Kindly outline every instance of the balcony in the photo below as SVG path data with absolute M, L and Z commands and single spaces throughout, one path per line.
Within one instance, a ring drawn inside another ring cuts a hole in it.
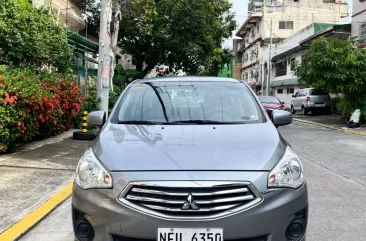
M 264 0 L 251 0 L 248 4 L 248 11 L 255 12 L 256 9 L 258 9 L 262 8 L 264 4 Z

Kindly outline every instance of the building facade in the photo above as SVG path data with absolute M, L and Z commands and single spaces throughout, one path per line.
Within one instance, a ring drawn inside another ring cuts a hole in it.
M 362 39 L 366 39 L 366 1 L 364 0 L 353 0 L 352 19 L 352 37 L 356 37 Z M 360 47 L 366 48 L 366 41 L 364 41 L 359 44 L 359 48 Z
M 281 0 L 277 1 L 263 0 L 250 0 L 248 7 L 248 17 L 238 30 L 236 36 L 243 38 L 237 45 L 237 50 L 241 55 L 241 78 L 245 80 L 258 94 L 262 89 L 266 90 L 266 82 L 267 82 L 270 59 L 269 52 L 269 44 L 272 39 L 272 46 L 287 38 L 312 23 L 317 22 L 335 24 L 339 22 L 341 18 L 348 16 L 348 4 L 337 0 Z
M 296 64 L 302 61 L 305 50 L 307 50 L 315 39 L 322 37 L 329 39 L 335 38 L 340 39 L 348 39 L 351 34 L 351 24 L 344 24 L 336 25 L 324 23 L 313 23 L 284 40 L 278 43 L 273 49 L 273 56 L 271 60 L 273 67 L 271 73 L 271 94 L 274 95 L 282 101 L 284 101 L 287 108 L 291 108 L 292 95 L 294 95 L 299 89 L 297 78 L 294 72 Z

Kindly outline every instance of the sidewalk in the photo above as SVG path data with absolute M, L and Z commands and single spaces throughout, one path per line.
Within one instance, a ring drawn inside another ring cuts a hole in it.
M 347 123 L 341 120 L 341 116 L 337 115 L 304 115 L 297 114 L 293 115 L 293 120 L 296 121 L 315 125 L 335 130 L 343 131 L 347 133 L 362 135 L 366 136 L 366 125 L 361 125 L 361 127 L 359 128 L 348 128 Z
M 77 163 L 80 157 L 89 143 L 90 142 L 76 141 L 71 139 L 73 131 L 69 131 L 57 136 L 25 145 L 19 152 L 11 154 L 0 155 L 0 234 L 25 217 L 55 194 L 73 181 L 73 179 Z

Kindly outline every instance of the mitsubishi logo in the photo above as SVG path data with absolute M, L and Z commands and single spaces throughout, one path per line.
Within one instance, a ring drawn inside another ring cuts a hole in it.
M 193 201 L 193 197 L 192 193 L 189 193 L 187 200 L 188 201 L 184 203 L 181 209 L 184 210 L 199 210 L 199 207 L 196 202 Z

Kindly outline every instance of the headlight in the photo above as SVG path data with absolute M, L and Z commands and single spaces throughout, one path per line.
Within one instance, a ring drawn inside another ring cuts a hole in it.
M 291 147 L 287 147 L 284 155 L 270 173 L 268 179 L 268 187 L 276 187 L 293 188 L 295 189 L 300 187 L 304 182 L 303 172 L 303 168 L 302 163 L 300 159 Z
M 99 161 L 90 147 L 84 154 L 80 160 L 77 167 L 77 171 L 75 181 L 77 185 L 83 189 L 100 188 L 112 188 L 112 177 Z

